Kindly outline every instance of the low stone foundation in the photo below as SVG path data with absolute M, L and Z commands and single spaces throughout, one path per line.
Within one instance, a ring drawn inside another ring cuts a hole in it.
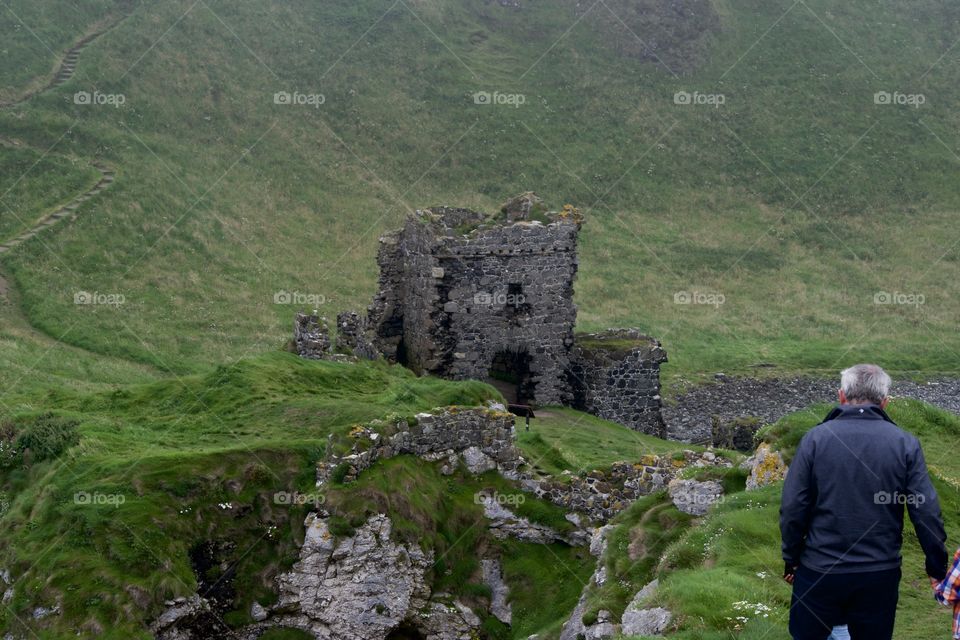
M 371 426 L 357 426 L 351 434 L 355 442 L 350 452 L 340 457 L 328 451 L 328 458 L 318 465 L 317 483 L 320 487 L 340 468 L 343 481 L 351 481 L 378 460 L 405 454 L 415 455 L 430 461 L 446 460 L 455 465 L 461 458 L 471 471 L 478 472 L 495 469 L 507 478 L 520 479 L 519 469 L 523 461 L 515 444 L 514 415 L 498 409 L 448 407 L 432 413 L 420 413 L 410 422 L 401 419 L 394 423 L 375 423 Z

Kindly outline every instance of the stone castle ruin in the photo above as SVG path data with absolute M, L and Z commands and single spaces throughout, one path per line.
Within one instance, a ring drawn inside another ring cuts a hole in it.
M 573 296 L 578 263 L 577 238 L 583 221 L 579 211 L 569 205 L 559 212 L 548 211 L 538 197 L 528 192 L 509 201 L 494 215 L 461 208 L 439 207 L 416 211 L 399 230 L 382 235 L 377 260 L 380 268 L 379 289 L 365 317 L 349 311 L 338 315 L 336 344 L 331 345 L 324 319 L 299 313 L 295 327 L 296 350 L 304 357 L 384 357 L 418 372 L 455 380 L 476 379 L 494 384 L 512 405 L 570 405 L 645 433 L 666 435 L 660 411 L 659 365 L 667 359 L 659 343 L 633 329 L 610 330 L 597 334 L 575 335 L 576 311 Z

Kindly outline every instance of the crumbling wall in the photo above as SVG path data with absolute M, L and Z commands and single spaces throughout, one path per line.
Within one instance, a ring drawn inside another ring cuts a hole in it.
M 380 270 L 379 287 L 365 320 L 351 312 L 338 315 L 337 351 L 371 359 L 380 354 L 417 372 L 455 380 L 474 379 L 494 383 L 509 403 L 539 405 L 568 404 L 650 435 L 666 436 L 660 405 L 659 364 L 667 359 L 660 344 L 634 330 L 613 330 L 576 339 L 574 335 L 577 309 L 573 301 L 574 283 L 578 271 L 577 240 L 582 221 L 580 211 L 568 204 L 559 212 L 549 212 L 537 195 L 528 192 L 506 202 L 498 213 L 489 215 L 463 208 L 443 207 L 415 211 L 400 230 L 381 236 L 377 259 Z M 315 350 L 299 348 L 302 341 L 308 346 L 314 335 L 298 326 L 298 351 L 305 357 L 316 357 Z
M 635 329 L 612 329 L 599 334 L 577 335 L 576 360 L 571 370 L 575 394 L 574 407 L 650 435 L 665 438 L 667 433 L 665 424 L 662 418 L 659 374 L 660 364 L 668 359 L 659 342 L 644 335 Z
M 317 486 L 325 484 L 338 467 L 344 466 L 344 481 L 351 481 L 377 461 L 403 454 L 411 454 L 431 461 L 446 460 L 454 465 L 462 458 L 470 470 L 479 472 L 496 469 L 506 477 L 516 479 L 523 460 L 515 444 L 514 415 L 497 409 L 448 407 L 432 413 L 420 413 L 409 423 L 404 420 L 372 427 L 358 427 L 351 435 L 355 442 L 350 451 L 340 457 L 328 448 L 328 457 L 317 465 Z
M 576 315 L 572 288 L 577 270 L 576 242 L 580 221 L 557 215 L 536 221 L 522 219 L 524 215 L 540 214 L 539 203 L 526 193 L 522 208 L 505 208 L 504 219 L 491 221 L 482 214 L 465 209 L 442 207 L 417 212 L 398 233 L 383 237 L 378 258 L 381 267 L 380 290 L 370 308 L 370 326 L 375 335 L 374 342 L 383 354 L 418 371 L 452 379 L 489 379 L 495 359 L 508 357 L 524 361 L 518 385 L 528 401 L 544 404 L 562 404 L 571 398 L 568 376 Z

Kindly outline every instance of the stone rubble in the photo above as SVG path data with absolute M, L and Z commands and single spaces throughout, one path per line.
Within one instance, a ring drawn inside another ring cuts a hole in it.
M 705 516 L 711 506 L 722 499 L 724 493 L 722 485 L 718 482 L 710 480 L 701 482 L 696 480 L 676 478 L 669 483 L 668 492 L 673 504 L 681 511 L 690 515 L 699 516 Z
M 592 585 L 601 586 L 605 581 L 605 567 L 602 559 L 608 544 L 607 537 L 613 529 L 613 525 L 606 525 L 595 530 L 591 538 L 589 548 L 591 555 L 597 558 L 597 565 L 594 573 L 583 588 L 580 598 L 569 618 L 562 626 L 559 640 L 603 640 L 614 637 L 616 629 L 608 619 L 602 621 L 599 615 L 596 623 L 588 626 L 584 624 L 583 619 L 587 609 L 589 591 Z

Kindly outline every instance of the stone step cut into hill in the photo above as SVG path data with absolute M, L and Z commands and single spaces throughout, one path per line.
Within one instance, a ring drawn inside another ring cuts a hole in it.
M 666 430 L 660 412 L 659 366 L 667 357 L 660 344 L 635 329 L 612 329 L 600 334 L 575 335 L 577 308 L 573 301 L 574 283 L 578 269 L 577 240 L 583 219 L 578 209 L 568 204 L 560 211 L 549 211 L 537 195 L 527 192 L 506 202 L 495 214 L 445 206 L 416 211 L 399 230 L 382 235 L 377 259 L 380 270 L 379 288 L 365 318 L 348 311 L 338 315 L 336 351 L 367 358 L 380 354 L 417 372 L 455 380 L 482 379 L 497 387 L 511 405 L 572 405 L 639 431 L 662 437 Z M 310 358 L 338 357 L 331 350 L 324 319 L 300 314 L 295 322 L 295 345 L 300 356 Z

